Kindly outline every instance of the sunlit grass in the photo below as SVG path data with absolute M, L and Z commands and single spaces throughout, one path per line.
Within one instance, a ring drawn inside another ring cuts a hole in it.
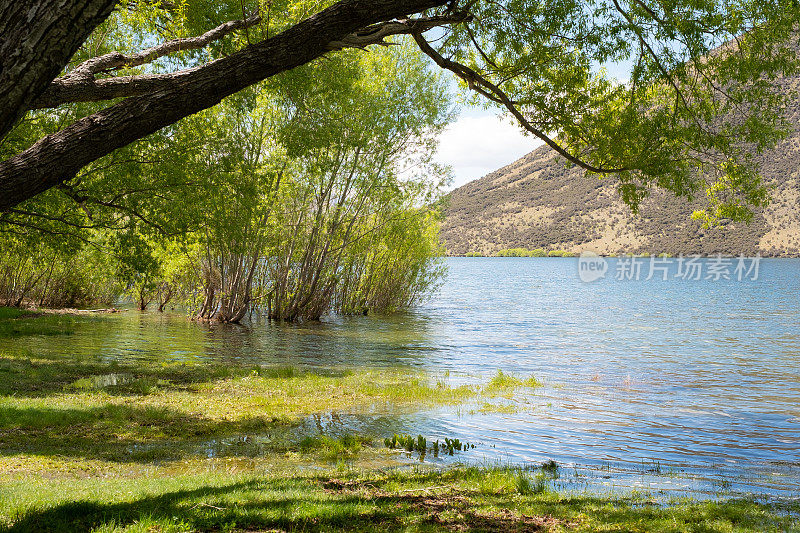
M 512 374 L 505 373 L 499 369 L 489 382 L 482 388 L 482 392 L 488 397 L 499 396 L 508 398 L 512 397 L 514 393 L 517 389 L 523 387 L 533 389 L 543 386 L 541 382 L 533 376 L 522 378 Z
M 328 412 L 395 414 L 478 400 L 481 396 L 512 395 L 518 387 L 530 387 L 532 382 L 499 372 L 486 386 L 450 386 L 441 380 L 436 383 L 415 371 L 392 368 L 345 371 L 224 367 L 178 364 L 95 365 L 0 357 L 0 376 L 7 378 L 0 383 L 0 432 L 6 432 L 5 447 L 19 450 L 35 448 L 37 444 L 52 452 L 66 444 L 81 447 L 103 446 L 98 454 L 111 460 L 123 460 L 129 452 L 120 445 L 165 441 L 207 438 L 245 433 L 261 433 L 288 426 L 310 415 Z M 511 412 L 511 408 L 484 403 L 481 411 Z
M 520 410 L 518 405 L 511 403 L 499 403 L 483 402 L 480 406 L 474 409 L 470 410 L 470 414 L 475 414 L 479 413 L 484 414 L 517 414 Z
M 0 492 L 0 527 L 14 531 L 275 531 L 466 531 L 522 531 L 729 532 L 798 531 L 797 504 L 773 506 L 747 501 L 688 503 L 661 506 L 636 498 L 557 494 L 548 488 L 546 473 L 536 470 L 502 468 L 462 468 L 438 471 L 420 469 L 383 471 L 342 470 L 317 474 L 280 471 L 249 473 L 213 472 L 190 475 L 144 477 L 128 479 L 62 481 L 41 479 L 7 483 Z
M 175 443 L 174 450 L 163 453 L 176 459 L 184 455 L 179 443 L 229 435 L 262 434 L 284 430 L 309 415 L 328 412 L 379 413 L 408 412 L 434 406 L 458 404 L 476 395 L 476 388 L 467 386 L 451 387 L 431 384 L 416 372 L 393 369 L 339 372 L 294 370 L 291 377 L 273 377 L 273 372 L 243 368 L 209 369 L 201 366 L 179 365 L 138 365 L 132 368 L 115 365 L 112 369 L 127 377 L 113 386 L 97 387 L 98 379 L 108 377 L 93 366 L 0 358 L 0 376 L 6 378 L 0 385 L 0 434 L 5 454 L 71 455 L 78 457 L 95 457 L 110 461 L 142 460 L 142 446 L 151 443 Z M 72 378 L 86 371 L 99 373 L 91 377 Z M 34 374 L 35 380 L 24 380 Z
M 229 364 L 147 362 L 138 360 L 102 362 L 64 354 L 44 356 L 28 351 L 5 352 L 0 344 L 0 470 L 0 475 L 95 475 L 101 471 L 118 473 L 128 468 L 139 472 L 150 464 L 175 464 L 202 458 L 205 443 L 225 438 L 245 437 L 239 448 L 234 441 L 230 455 L 266 458 L 285 453 L 333 463 L 365 454 L 370 461 L 379 452 L 370 446 L 352 446 L 324 436 L 300 446 L 294 428 L 309 417 L 327 413 L 367 414 L 377 416 L 393 416 L 446 406 L 482 405 L 481 412 L 511 412 L 509 407 L 490 404 L 482 398 L 511 397 L 521 388 L 539 386 L 537 381 L 498 372 L 489 382 L 451 385 L 449 375 L 431 377 L 418 370 L 395 367 L 363 368 L 303 368 L 287 365 L 261 367 Z M 53 326 L 63 330 L 72 325 L 72 317 L 55 316 L 0 321 L 24 324 L 25 335 L 34 335 Z M 359 436 L 363 445 L 381 435 Z M 256 442 L 246 436 L 265 436 Z

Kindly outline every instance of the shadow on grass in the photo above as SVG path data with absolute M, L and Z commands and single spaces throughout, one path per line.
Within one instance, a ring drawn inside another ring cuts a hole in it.
M 115 375 L 126 377 L 111 386 L 97 385 L 96 389 L 108 395 L 121 396 L 146 394 L 155 388 L 167 390 L 185 390 L 197 384 L 207 384 L 217 381 L 256 373 L 260 378 L 291 379 L 313 374 L 331 378 L 345 377 L 353 373 L 347 369 L 322 368 L 304 371 L 292 366 L 261 367 L 250 365 L 237 366 L 232 364 L 187 364 L 179 363 L 167 365 L 156 363 L 132 362 L 125 365 L 115 361 L 107 364 L 53 359 L 37 359 L 21 357 L 0 357 L 0 396 L 12 396 L 20 398 L 42 398 L 56 394 L 92 389 L 91 378 Z M 83 388 L 80 383 L 89 380 Z
M 287 444 L 292 423 L 281 419 L 250 418 L 234 421 L 220 421 L 187 414 L 167 408 L 140 407 L 124 405 L 107 405 L 84 409 L 23 408 L 0 406 L 0 455 L 23 454 L 27 455 L 71 457 L 85 459 L 98 459 L 123 463 L 174 460 L 189 456 L 237 456 L 254 457 Z M 261 441 L 250 440 L 245 435 L 261 435 Z M 271 444 L 270 435 L 276 441 Z
M 555 529 L 634 531 L 745 531 L 792 530 L 790 521 L 774 514 L 767 506 L 747 501 L 711 502 L 672 507 L 631 505 L 627 502 L 588 497 L 557 497 L 551 494 L 525 496 L 508 491 L 488 492 L 452 485 L 420 488 L 420 483 L 446 483 L 459 473 L 417 478 L 410 474 L 388 485 L 378 481 L 357 481 L 345 483 L 317 478 L 256 479 L 225 484 L 168 490 L 122 502 L 77 501 L 48 506 L 39 502 L 20 514 L 4 532 L 96 530 L 134 526 L 139 530 L 190 530 L 194 531 L 241 530 L 329 531 L 334 530 L 363 531 L 395 531 L 412 529 L 422 531 L 545 531 Z M 118 487 L 123 494 L 126 487 Z
M 109 403 L 71 408 L 13 405 L 26 398 L 35 401 L 58 394 L 76 392 L 115 397 L 141 398 L 155 390 L 166 392 L 188 390 L 195 386 L 253 372 L 253 368 L 189 365 L 162 366 L 139 364 L 100 364 L 0 357 L 0 403 L 4 396 L 8 401 L 0 405 L 0 455 L 20 454 L 109 460 L 122 463 L 170 460 L 199 455 L 255 457 L 282 445 L 285 450 L 288 433 L 297 421 L 267 416 L 228 421 L 209 418 L 166 407 L 152 407 Z M 288 380 L 301 374 L 291 369 L 267 369 L 262 372 L 269 377 L 276 374 Z M 93 378 L 115 376 L 114 385 L 92 388 Z M 246 435 L 258 435 L 262 438 L 256 443 Z M 271 437 L 275 437 L 275 445 L 264 444 Z
M 114 386 L 101 387 L 104 393 L 112 395 L 134 395 L 148 392 L 142 387 L 160 385 L 167 388 L 182 389 L 198 383 L 206 383 L 231 377 L 238 373 L 243 374 L 253 369 L 218 365 L 193 365 L 177 364 L 166 366 L 141 363 L 122 364 L 114 362 L 108 364 L 50 359 L 45 360 L 16 357 L 0 357 L 0 396 L 10 396 L 32 398 L 40 398 L 60 393 L 80 390 L 75 386 L 83 379 L 113 374 L 127 375 L 131 378 Z
M 47 336 L 70 335 L 74 333 L 74 322 L 73 317 L 56 315 L 47 316 L 39 314 L 26 312 L 18 309 L 0 308 L 0 340 L 5 338 L 9 339 L 34 335 Z

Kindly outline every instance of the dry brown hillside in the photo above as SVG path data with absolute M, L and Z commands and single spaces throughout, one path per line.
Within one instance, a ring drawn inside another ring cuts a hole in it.
M 762 212 L 758 213 L 750 224 L 732 223 L 714 229 L 704 229 L 700 223 L 691 219 L 691 214 L 698 206 L 662 193 L 653 195 L 643 206 L 639 215 L 634 216 L 618 197 L 612 180 L 587 177 L 578 167 L 566 168 L 562 159 L 549 147 L 543 146 L 517 161 L 478 180 L 469 183 L 453 191 L 448 198 L 442 235 L 449 256 L 476 253 L 491 255 L 502 249 L 515 248 L 565 250 L 578 253 L 587 249 L 604 254 L 616 253 L 753 254 L 758 252 L 766 256 L 800 256 L 800 101 L 790 107 L 789 117 L 795 127 L 793 134 L 759 159 L 762 174 L 774 187 L 772 204 Z M 799 78 L 787 78 L 781 83 L 786 90 L 798 88 Z

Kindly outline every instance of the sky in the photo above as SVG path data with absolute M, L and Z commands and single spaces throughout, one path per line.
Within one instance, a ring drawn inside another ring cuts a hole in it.
M 454 177 L 450 189 L 460 187 L 468 182 L 481 177 L 517 160 L 541 145 L 542 141 L 532 136 L 525 136 L 520 128 L 506 119 L 502 119 L 496 112 L 470 108 L 464 108 L 456 121 L 445 130 L 440 137 L 440 145 L 436 157 L 437 161 L 452 166 Z

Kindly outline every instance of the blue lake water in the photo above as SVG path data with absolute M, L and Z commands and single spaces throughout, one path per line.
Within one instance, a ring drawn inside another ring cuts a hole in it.
M 637 276 L 625 259 L 607 259 L 605 276 L 593 282 L 582 282 L 576 258 L 451 258 L 447 279 L 436 295 L 410 313 L 392 317 L 331 318 L 319 323 L 292 325 L 255 321 L 245 327 L 199 325 L 179 315 L 128 312 L 104 325 L 82 325 L 76 335 L 60 339 L 22 338 L 16 347 L 38 351 L 69 351 L 97 359 L 148 358 L 331 367 L 410 366 L 455 384 L 487 382 L 498 371 L 539 379 L 544 385 L 498 401 L 508 409 L 485 409 L 478 405 L 393 415 L 385 413 L 324 413 L 316 422 L 331 431 L 395 432 L 422 433 L 430 438 L 457 437 L 479 445 L 457 459 L 461 461 L 534 465 L 553 458 L 561 467 L 556 485 L 575 490 L 643 490 L 671 495 L 750 494 L 789 498 L 800 496 L 800 259 L 761 259 L 757 272 L 736 272 L 737 260 L 724 265 L 709 259 L 699 261 L 700 274 L 675 260 L 651 265 L 649 259 L 641 259 Z M 666 267 L 647 279 L 651 266 Z
M 609 259 L 606 277 L 588 284 L 579 280 L 577 259 L 473 259 L 451 259 L 450 276 L 441 293 L 418 313 L 430 322 L 431 366 L 478 373 L 491 373 L 494 368 L 541 377 L 548 386 L 522 401 L 531 402 L 535 409 L 523 414 L 444 420 L 454 432 L 461 427 L 484 442 L 496 442 L 510 462 L 539 461 L 545 458 L 597 468 L 600 484 L 705 491 L 728 487 L 734 491 L 800 494 L 800 260 L 760 260 L 758 274 L 736 276 L 737 259 L 729 265 L 729 281 L 714 273 L 714 260 L 701 260 L 702 271 L 678 280 L 678 259 L 653 265 L 669 267 L 648 279 L 651 259 L 640 260 L 640 279 L 615 279 L 631 275 L 631 265 L 620 259 Z

